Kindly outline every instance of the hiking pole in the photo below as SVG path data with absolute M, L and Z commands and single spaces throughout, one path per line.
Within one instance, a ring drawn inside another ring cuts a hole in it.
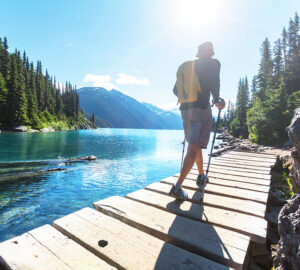
M 214 135 L 213 139 L 210 153 L 209 158 L 209 160 L 207 166 L 206 173 L 205 177 L 206 175 L 204 182 L 205 180 L 204 186 L 205 188 L 206 183 L 206 179 L 208 179 L 208 175 L 211 159 L 214 146 L 216 135 L 217 131 L 220 118 L 221 110 L 222 109 L 219 109 L 218 116 L 215 128 Z M 203 191 L 204 193 L 204 188 Z
M 220 119 L 221 109 L 219 109 L 218 116 L 215 128 L 214 135 L 212 143 L 211 150 L 209 156 L 209 160 L 207 166 L 206 173 L 204 179 L 202 191 L 202 198 L 199 200 L 203 201 L 204 197 L 204 192 L 207 182 L 208 178 L 208 174 L 211 160 L 213 150 L 216 136 L 219 120 Z
M 182 169 L 183 163 L 184 154 L 185 148 L 185 141 L 186 141 L 184 136 L 184 141 L 182 142 L 183 146 L 182 157 L 181 165 L 180 174 Z

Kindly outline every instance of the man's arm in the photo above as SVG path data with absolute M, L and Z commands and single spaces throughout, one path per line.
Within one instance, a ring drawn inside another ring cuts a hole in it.
M 224 100 L 220 98 L 220 71 L 221 65 L 219 61 L 215 59 L 213 59 L 213 61 L 211 64 L 211 92 L 214 100 L 215 106 L 219 109 L 224 109 L 226 104 Z
M 177 83 L 175 83 L 173 90 L 174 96 L 175 94 L 178 98 L 178 96 Z
M 215 59 L 214 58 L 210 65 L 210 79 L 211 77 L 210 84 L 210 90 L 211 92 L 215 103 L 218 102 L 218 101 L 220 97 L 220 71 L 221 65 L 219 61 Z

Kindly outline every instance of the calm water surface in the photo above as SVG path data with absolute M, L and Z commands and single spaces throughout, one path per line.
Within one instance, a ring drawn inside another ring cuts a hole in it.
M 79 157 L 89 155 L 94 155 L 98 157 L 97 161 L 82 163 L 70 164 L 58 163 L 50 165 L 28 167 L 22 166 L 8 168 L 0 164 L 0 242 L 42 225 L 51 223 L 58 218 L 87 206 L 92 207 L 92 203 L 101 199 L 115 195 L 123 196 L 127 194 L 178 172 L 180 168 L 182 149 L 183 131 L 157 130 L 111 129 L 99 129 L 95 130 L 86 130 L 49 133 L 0 133 L 0 162 L 58 159 Z M 25 172 L 30 172 L 34 170 L 47 169 L 56 167 L 66 168 L 67 170 L 32 176 L 26 176 Z M 12 173 L 16 174 L 21 173 L 23 177 L 6 177 Z M 207 151 L 204 151 L 204 158 L 207 159 Z

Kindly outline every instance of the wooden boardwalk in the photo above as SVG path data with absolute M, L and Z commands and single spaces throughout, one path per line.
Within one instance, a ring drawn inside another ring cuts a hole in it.
M 18 269 L 27 270 L 44 269 L 129 269 L 135 270 L 164 269 L 247 269 L 249 248 L 251 242 L 266 244 L 267 224 L 265 218 L 266 206 L 271 179 L 270 171 L 277 158 L 270 154 L 232 151 L 212 159 L 209 176 L 210 180 L 205 189 L 204 197 L 196 184 L 197 170 L 193 168 L 182 186 L 188 193 L 190 200 L 182 202 L 178 201 L 168 195 L 172 184 L 176 182 L 178 174 L 152 184 L 140 190 L 131 193 L 124 197 L 114 196 L 94 203 L 95 210 L 91 208 L 85 208 L 54 221 L 53 226 L 47 225 L 37 228 L 22 235 L 0 243 L 0 269 Z

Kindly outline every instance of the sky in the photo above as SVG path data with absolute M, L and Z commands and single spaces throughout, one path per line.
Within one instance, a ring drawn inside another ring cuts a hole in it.
M 288 25 L 289 20 L 296 12 L 300 13 L 300 0 L 294 0 L 188 0 L 48 0 L 0 0 L 0 37 L 7 37 L 10 52 L 16 48 L 27 53 L 30 61 L 41 60 L 44 68 L 60 82 L 69 81 L 78 88 L 92 86 L 104 87 L 108 89 L 116 89 L 140 101 L 148 102 L 165 109 L 175 108 L 177 100 L 172 91 L 176 78 L 176 72 L 179 65 L 185 61 L 195 59 L 198 44 L 209 41 L 214 43 L 215 58 L 221 62 L 221 96 L 227 100 L 235 100 L 239 78 L 247 75 L 249 80 L 257 73 L 260 57 L 259 49 L 263 40 L 268 37 L 272 44 L 280 35 L 283 27 Z

